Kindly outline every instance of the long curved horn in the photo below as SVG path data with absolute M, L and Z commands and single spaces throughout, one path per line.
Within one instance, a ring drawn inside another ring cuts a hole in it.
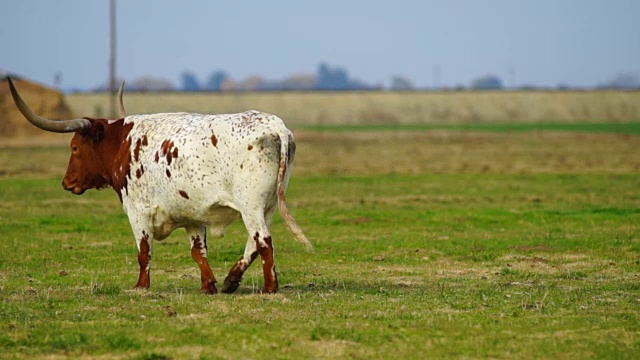
M 47 131 L 62 133 L 80 131 L 88 128 L 91 126 L 91 122 L 86 119 L 76 119 L 59 121 L 55 121 L 39 116 L 32 112 L 20 96 L 15 87 L 11 78 L 7 78 L 9 83 L 11 93 L 14 101 L 19 110 L 27 120 L 37 127 Z
M 123 95 L 125 83 L 125 81 L 123 81 L 120 87 L 117 95 L 118 97 L 118 107 L 119 117 L 123 118 L 126 117 L 126 113 L 125 108 L 123 102 Z

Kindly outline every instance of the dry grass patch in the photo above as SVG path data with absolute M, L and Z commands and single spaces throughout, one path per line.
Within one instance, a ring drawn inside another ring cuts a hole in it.
M 455 92 L 440 93 L 432 92 L 335 92 L 191 93 L 133 93 L 125 91 L 124 101 L 128 112 L 132 114 L 167 112 L 194 112 L 207 114 L 240 112 L 251 109 L 255 109 L 276 114 L 293 125 L 326 124 L 406 124 L 429 123 L 468 124 L 492 122 L 522 123 L 559 122 L 637 121 L 640 117 L 640 91 L 514 92 L 509 91 Z M 104 117 L 109 109 L 108 94 L 68 94 L 66 99 L 73 111 L 80 116 Z

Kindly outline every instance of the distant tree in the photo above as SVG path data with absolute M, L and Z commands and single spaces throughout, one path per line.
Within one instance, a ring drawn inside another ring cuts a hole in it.
M 250 91 L 258 90 L 262 89 L 262 88 L 266 82 L 264 78 L 262 76 L 258 75 L 253 75 L 241 81 L 239 90 Z
M 213 72 L 210 76 L 207 82 L 205 89 L 209 91 L 220 91 L 225 80 L 229 79 L 229 75 L 224 71 L 220 70 Z
M 558 84 L 557 84 L 555 89 L 559 91 L 567 91 L 572 89 L 573 88 L 569 85 L 564 83 L 560 83 Z M 529 88 L 525 88 L 524 90 L 534 90 L 536 89 L 532 84 Z
M 471 85 L 471 88 L 477 90 L 494 90 L 503 89 L 503 84 L 500 78 L 494 75 L 487 75 L 482 77 L 481 77 L 474 80 Z
M 194 74 L 188 71 L 184 71 L 181 75 L 181 90 L 184 91 L 198 91 L 202 90 L 197 78 Z
M 372 89 L 373 87 L 367 84 L 357 80 L 350 79 L 348 73 L 345 69 L 338 67 L 331 68 L 330 66 L 325 63 L 319 64 L 316 79 L 315 89 L 322 90 L 353 90 Z
M 317 82 L 317 78 L 312 74 L 296 74 L 288 77 L 280 82 L 280 90 L 307 90 L 312 89 Z
M 165 79 L 148 76 L 142 76 L 131 81 L 131 83 L 125 86 L 132 91 L 174 91 L 176 87 L 170 81 Z
M 333 68 L 329 67 L 326 63 L 321 63 L 318 68 L 316 88 L 320 90 L 345 90 L 350 88 L 349 84 L 348 75 L 347 71 L 341 68 L 337 67 Z
M 230 79 L 225 79 L 221 85 L 221 91 L 249 91 L 264 90 L 266 82 L 262 77 L 258 75 L 254 75 L 242 80 L 237 81 Z
M 412 90 L 414 89 L 414 85 L 412 83 L 408 78 L 401 76 L 396 75 L 392 77 L 391 82 L 391 90 L 399 90 L 401 91 Z
M 640 78 L 637 73 L 625 72 L 621 72 L 617 74 L 607 82 L 599 87 L 603 88 L 618 89 L 636 89 L 640 88 Z

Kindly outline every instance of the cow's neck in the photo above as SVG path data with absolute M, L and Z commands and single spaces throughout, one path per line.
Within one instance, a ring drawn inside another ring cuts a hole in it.
M 122 192 L 126 189 L 130 166 L 130 152 L 131 140 L 128 136 L 133 124 L 124 124 L 124 119 L 120 119 L 105 126 L 105 131 L 104 138 L 99 147 L 99 154 L 101 154 L 103 167 L 105 172 L 104 175 L 110 185 L 116 192 L 122 202 Z

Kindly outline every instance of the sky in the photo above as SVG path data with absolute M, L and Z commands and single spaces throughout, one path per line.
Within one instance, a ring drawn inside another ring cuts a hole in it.
M 368 83 L 388 86 L 393 75 L 407 77 L 417 87 L 468 86 L 474 79 L 486 75 L 497 75 L 508 86 L 553 86 L 564 85 L 590 87 L 606 82 L 619 73 L 640 74 L 640 0 L 387 0 L 259 1 L 182 0 L 117 1 L 117 76 L 128 81 L 144 76 L 164 78 L 179 86 L 181 72 L 191 71 L 203 82 L 216 70 L 224 70 L 237 81 L 256 74 L 273 81 L 295 74 L 314 74 L 321 62 L 345 68 L 351 77 Z M 60 73 L 62 89 L 91 89 L 107 82 L 109 71 L 109 0 L 16 0 L 2 2 L 0 28 L 0 71 L 13 73 L 50 86 Z

